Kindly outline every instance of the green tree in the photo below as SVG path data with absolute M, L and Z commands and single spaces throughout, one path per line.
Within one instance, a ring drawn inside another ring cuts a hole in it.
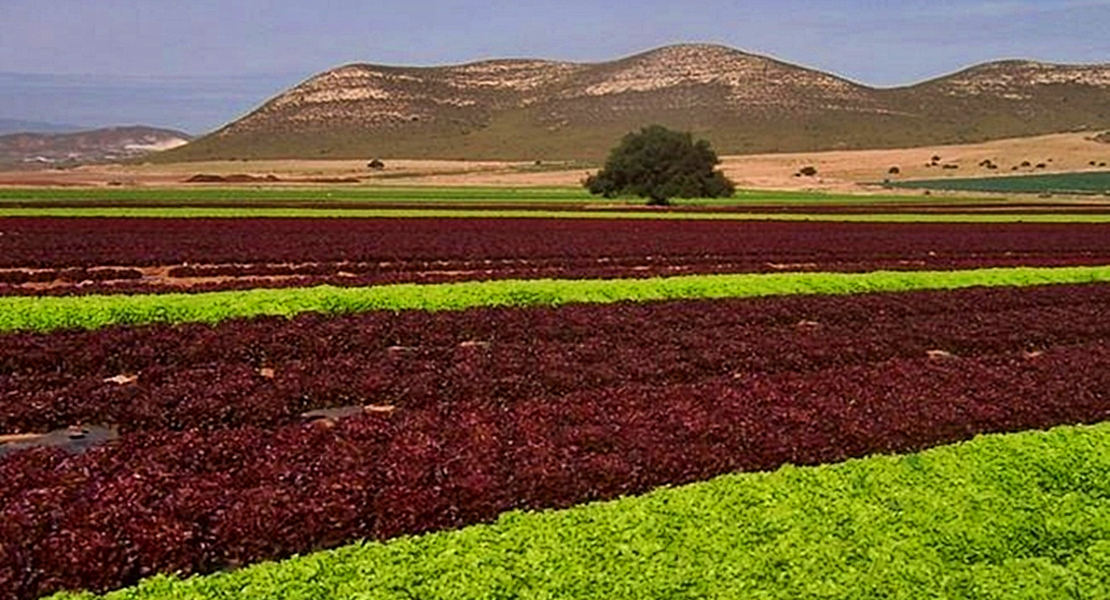
M 691 134 L 674 131 L 659 125 L 652 125 L 624 137 L 618 146 L 612 150 L 602 170 L 586 179 L 584 185 L 591 193 L 610 198 L 625 195 L 636 195 L 648 199 L 648 205 L 667 205 L 670 198 L 728 197 L 733 195 L 736 186 L 720 171 L 714 168 L 721 162 L 706 140 L 694 140 Z

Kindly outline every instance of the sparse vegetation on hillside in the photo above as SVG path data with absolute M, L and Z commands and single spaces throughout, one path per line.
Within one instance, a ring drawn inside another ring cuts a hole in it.
M 154 159 L 165 162 L 234 158 L 415 158 L 536 160 L 602 160 L 614 138 L 651 123 L 698 133 L 723 154 L 904 147 L 970 142 L 1064 131 L 1106 122 L 1107 87 L 1102 84 L 1110 67 L 1009 64 L 971 70 L 904 88 L 874 89 L 832 75 L 719 46 L 683 44 L 611 62 L 582 64 L 541 61 L 492 61 L 460 66 L 415 68 L 350 65 L 324 73 L 271 100 L 246 117 L 194 143 Z

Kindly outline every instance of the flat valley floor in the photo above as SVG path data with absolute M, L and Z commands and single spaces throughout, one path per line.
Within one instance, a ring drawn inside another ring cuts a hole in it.
M 975 144 L 858 151 L 835 151 L 722 157 L 722 170 L 742 188 L 858 193 L 882 191 L 877 184 L 886 179 L 922 179 L 1105 170 L 1110 158 L 1110 144 L 1095 141 L 1092 134 L 1084 132 L 1002 140 Z M 226 161 L 166 164 L 92 165 L 63 169 L 0 171 L 0 186 L 139 186 L 178 187 L 189 185 L 204 187 L 212 184 L 186 182 L 195 175 L 246 176 L 259 179 L 238 182 L 245 185 L 302 185 L 465 186 L 550 187 L 578 185 L 597 166 L 578 163 L 422 160 L 385 160 L 385 169 L 369 170 L 366 160 L 288 160 Z M 816 177 L 797 176 L 804 165 L 817 168 Z M 988 160 L 997 167 L 989 170 L 982 164 Z

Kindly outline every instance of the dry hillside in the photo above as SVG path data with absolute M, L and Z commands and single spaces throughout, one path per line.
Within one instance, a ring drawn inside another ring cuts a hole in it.
M 717 45 L 681 45 L 663 48 L 608 63 L 582 64 L 536 60 L 496 60 L 456 66 L 415 68 L 354 64 L 327 71 L 266 102 L 247 116 L 158 160 L 170 161 L 245 158 L 417 158 L 521 160 L 546 159 L 600 159 L 622 134 L 649 123 L 660 123 L 708 137 L 723 154 L 902 147 L 971 142 L 1065 131 L 1098 130 L 1110 127 L 1110 64 L 1080 66 L 1011 61 L 986 64 L 909 87 L 876 89 L 828 74 Z

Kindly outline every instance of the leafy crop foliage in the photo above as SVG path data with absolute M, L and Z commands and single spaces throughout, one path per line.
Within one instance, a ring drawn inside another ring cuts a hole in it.
M 199 292 L 253 288 L 304 287 L 327 284 L 348 287 L 389 284 L 511 279 L 587 279 L 638 278 L 693 274 L 807 271 L 943 270 L 1009 266 L 1042 267 L 1110 264 L 1110 226 L 1099 224 L 923 224 L 688 221 L 655 221 L 504 219 L 447 220 L 443 219 L 250 219 L 246 220 L 72 219 L 0 219 L 0 295 L 140 294 L 180 291 Z M 165 267 L 151 278 L 130 267 Z
M 721 161 L 706 140 L 694 140 L 692 134 L 673 131 L 659 125 L 652 125 L 625 136 L 617 147 L 612 150 L 602 170 L 586 179 L 584 185 L 592 193 L 611 198 L 623 195 L 636 195 L 647 199 L 650 205 L 667 205 L 670 198 L 715 198 L 732 196 L 736 190 L 734 184 L 715 168 Z
M 1110 299 L 1110 285 L 987 288 L 846 296 L 786 296 L 755 299 L 527 308 L 489 308 L 452 312 L 375 312 L 337 317 L 308 314 L 289 320 L 274 318 L 229 321 L 219 325 L 159 326 L 0 336 L 0 373 L 9 373 L 0 402 L 0 432 L 48 431 L 77 423 L 117 423 L 125 433 L 166 429 L 213 429 L 244 426 L 272 427 L 300 422 L 303 411 L 367 401 L 409 409 L 466 401 L 503 405 L 530 399 L 632 385 L 670 386 L 740 373 L 748 380 L 925 358 L 929 349 L 944 349 L 965 360 L 993 355 L 1018 356 L 1023 350 L 1082 345 L 1110 338 L 1110 319 L 1102 318 Z M 137 385 L 111 385 L 110 379 L 125 372 L 139 378 Z M 271 378 L 260 377 L 261 368 L 272 368 Z M 667 356 L 665 368 L 650 359 Z
M 361 315 L 337 318 L 317 316 L 183 327 L 119 328 L 109 331 L 1 335 L 0 371 L 11 382 L 0 402 L 3 429 L 22 429 L 77 419 L 125 422 L 119 442 L 73 457 L 49 448 L 22 451 L 0 459 L 0 587 L 26 599 L 65 588 L 105 590 L 133 583 L 145 574 L 207 572 L 366 539 L 384 539 L 489 521 L 507 509 L 563 507 L 707 479 L 723 473 L 829 462 L 881 452 L 904 452 L 969 438 L 976 434 L 1110 420 L 1110 348 L 1107 344 L 1107 285 L 979 289 L 856 297 L 782 297 L 730 301 Z M 300 410 L 365 402 L 395 405 L 395 411 L 347 417 L 327 428 L 301 422 Z M 132 372 L 138 381 L 122 387 L 104 377 Z
M 162 294 L 131 296 L 0 297 L 0 331 L 74 329 L 94 329 L 106 326 L 193 322 L 216 323 L 229 319 L 263 316 L 291 316 L 306 312 L 335 314 L 382 310 L 458 310 L 482 306 L 526 306 L 706 298 L 731 298 L 791 294 L 839 294 L 926 289 L 953 289 L 974 286 L 1065 284 L 1110 281 L 1110 266 L 1086 267 L 984 269 L 960 271 L 913 271 L 907 272 L 747 274 L 691 276 L 627 280 L 508 280 L 422 285 L 405 284 L 360 288 L 317 287 L 178 294 Z
M 311 599 L 348 598 L 640 598 L 659 597 L 876 599 L 937 597 L 963 599 L 1077 598 L 1094 600 L 1110 596 L 1110 455 L 1110 424 L 987 437 L 906 456 L 881 456 L 813 468 L 784 467 L 772 473 L 728 475 L 707 482 L 563 511 L 505 514 L 494 524 L 380 543 L 365 543 L 186 581 L 160 575 L 136 587 L 106 596 L 113 600 L 209 599 L 218 597 Z M 89 596 L 62 594 L 56 600 Z
M 797 222 L 671 221 L 525 219 L 75 219 L 32 218 L 0 220 L 0 268 L 50 268 L 171 265 L 203 276 L 207 267 L 275 263 L 283 268 L 274 274 L 322 275 L 321 263 L 371 263 L 380 270 L 453 271 L 500 270 L 511 264 L 516 269 L 597 269 L 612 266 L 682 268 L 727 264 L 745 272 L 800 264 L 823 270 L 874 270 L 903 260 L 905 268 L 949 269 L 992 265 L 980 261 L 1043 261 L 1042 266 L 1076 264 L 1080 260 L 1099 260 L 1110 265 L 1110 225 L 1073 223 L 931 224 Z M 217 276 L 246 272 L 242 267 L 237 271 L 218 271 Z

